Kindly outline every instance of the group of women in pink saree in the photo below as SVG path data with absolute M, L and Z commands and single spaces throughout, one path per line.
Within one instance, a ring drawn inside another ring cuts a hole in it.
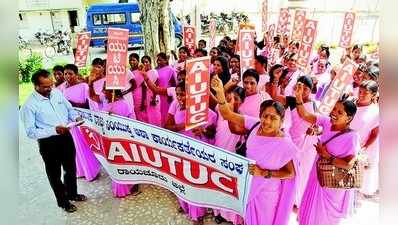
M 329 115 L 323 116 L 317 113 L 317 107 L 337 74 L 339 65 L 332 65 L 329 60 L 330 48 L 323 44 L 311 58 L 309 66 L 305 71 L 297 66 L 299 43 L 276 36 L 272 42 L 265 40 L 256 43 L 257 54 L 252 68 L 241 72 L 239 65 L 240 56 L 235 53 L 236 41 L 224 36 L 218 47 L 210 48 L 211 66 L 210 70 L 211 84 L 209 88 L 210 98 L 207 124 L 185 132 L 186 89 L 185 84 L 185 63 L 187 59 L 208 55 L 205 48 L 197 48 L 193 56 L 185 46 L 179 49 L 178 59 L 174 61 L 165 52 L 158 53 L 155 59 L 133 53 L 129 54 L 128 88 L 113 92 L 105 89 L 105 74 L 106 60 L 98 58 L 93 60 L 89 76 L 83 78 L 75 65 L 55 66 L 53 70 L 56 86 L 74 106 L 97 111 L 103 111 L 168 129 L 232 152 L 238 142 L 246 140 L 246 157 L 257 162 L 249 166 L 249 172 L 253 177 L 244 217 L 222 209 L 209 210 L 179 199 L 180 213 L 184 213 L 196 224 L 201 224 L 205 215 L 212 210 L 217 224 L 226 221 L 238 225 L 287 225 L 292 217 L 301 225 L 336 225 L 351 215 L 358 202 L 364 198 L 371 198 L 377 193 L 379 152 L 378 139 L 379 116 L 378 95 L 379 69 L 378 62 L 366 60 L 360 45 L 354 45 L 341 59 L 349 58 L 359 65 L 350 84 Z M 336 167 L 350 168 L 360 153 L 367 156 L 367 163 L 364 168 L 364 180 L 361 190 L 320 187 L 316 171 L 316 162 L 319 157 L 329 158 Z M 85 143 L 78 128 L 72 128 L 71 132 L 75 143 L 76 153 L 77 176 L 91 182 L 99 176 L 101 165 Z M 129 185 L 113 180 L 111 189 L 114 197 L 124 197 L 141 193 L 138 184 Z M 351 130 L 325 144 L 326 140 L 349 127 Z M 250 134 L 244 138 L 250 129 Z

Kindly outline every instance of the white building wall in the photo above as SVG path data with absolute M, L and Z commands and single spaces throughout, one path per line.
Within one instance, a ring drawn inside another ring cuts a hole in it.
M 24 39 L 29 40 L 33 39 L 36 32 L 43 32 L 52 33 L 53 29 L 52 28 L 50 13 L 48 12 L 23 12 L 22 15 L 24 21 L 19 23 L 19 35 L 21 35 Z
M 82 8 L 83 2 L 82 0 L 18 0 L 18 4 L 19 8 L 20 11 L 33 10 L 42 10 L 55 9 L 76 8 Z
M 78 18 L 78 26 L 74 29 L 78 31 L 82 30 L 86 25 L 86 12 L 83 6 L 83 1 L 81 0 L 18 0 L 19 11 L 22 15 L 23 20 L 22 21 L 18 18 L 19 31 L 18 32 L 24 39 L 28 40 L 35 39 L 34 34 L 38 32 L 43 32 L 52 33 L 59 30 L 66 31 L 70 31 L 70 22 L 68 12 L 69 11 L 77 10 Z

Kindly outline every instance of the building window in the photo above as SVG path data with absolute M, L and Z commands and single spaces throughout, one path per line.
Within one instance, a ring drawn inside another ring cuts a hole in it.
M 139 23 L 140 21 L 140 13 L 131 13 L 131 22 L 134 23 Z
M 93 24 L 96 25 L 101 25 L 102 24 L 101 19 L 101 15 L 97 14 L 95 15 L 93 15 Z
M 103 20 L 102 21 L 104 25 L 121 24 L 125 24 L 126 22 L 126 17 L 124 13 L 115 13 L 113 14 L 103 14 L 102 17 Z

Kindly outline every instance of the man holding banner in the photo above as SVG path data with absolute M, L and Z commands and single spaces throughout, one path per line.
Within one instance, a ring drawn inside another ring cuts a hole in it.
M 47 176 L 59 207 L 64 209 L 66 212 L 71 213 L 77 210 L 76 206 L 69 201 L 86 201 L 87 197 L 77 193 L 75 154 L 75 148 L 73 140 L 69 130 L 73 126 L 77 125 L 71 122 L 82 120 L 69 102 L 68 102 L 60 91 L 56 89 L 52 90 L 53 82 L 48 71 L 44 70 L 39 70 L 32 75 L 32 82 L 35 88 L 31 95 L 22 107 L 21 112 L 21 120 L 23 121 L 27 136 L 38 141 L 40 153 L 44 162 Z M 61 167 L 64 172 L 63 183 L 61 179 Z

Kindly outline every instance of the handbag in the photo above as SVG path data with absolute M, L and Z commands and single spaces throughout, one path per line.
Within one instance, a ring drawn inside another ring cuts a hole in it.
M 238 141 L 235 147 L 235 152 L 239 155 L 246 157 L 246 149 L 247 151 L 246 143 L 248 138 L 250 134 L 256 126 L 260 124 L 260 121 L 257 121 L 244 136 L 244 140 L 242 141 Z
M 359 160 L 356 158 L 353 167 L 349 169 L 345 169 L 334 166 L 329 159 L 324 158 L 320 157 L 317 161 L 317 174 L 319 183 L 321 187 L 333 188 L 342 189 L 357 189 L 361 188 L 362 176 L 362 167 Z M 332 140 L 337 137 L 352 130 L 348 129 L 335 134 L 330 139 L 323 143 L 325 145 Z

